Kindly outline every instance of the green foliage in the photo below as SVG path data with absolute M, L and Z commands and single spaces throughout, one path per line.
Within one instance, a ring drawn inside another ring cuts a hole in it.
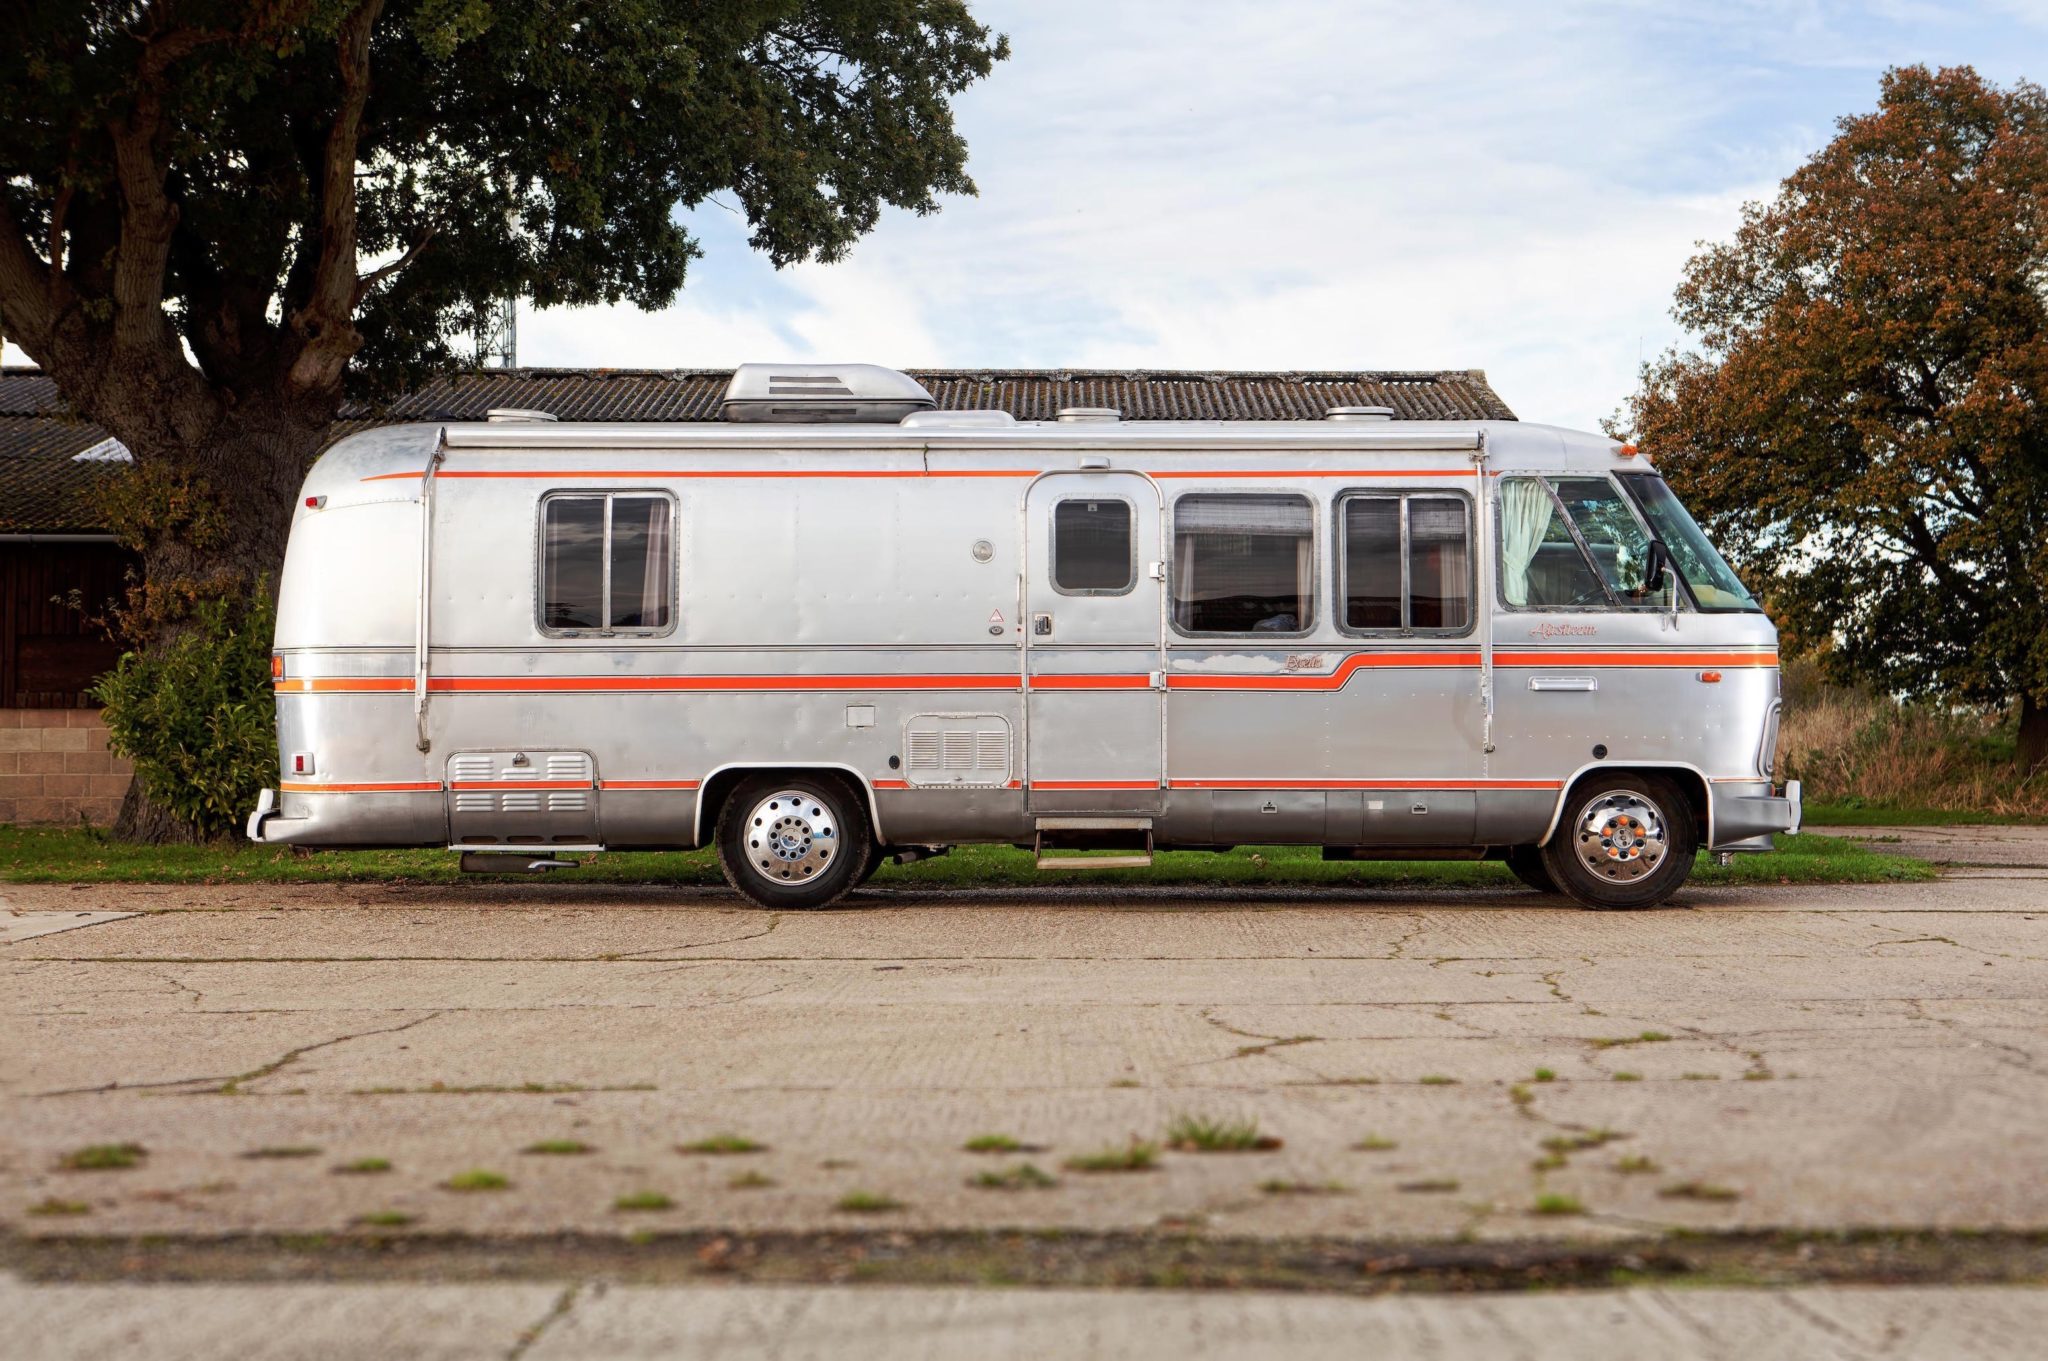
M 138 1166 L 146 1156 L 146 1150 L 140 1144 L 126 1142 L 122 1143 L 87 1146 L 73 1151 L 62 1158 L 60 1165 L 66 1170 L 80 1171 L 125 1170 Z
M 103 708 L 111 749 L 132 761 L 149 799 L 210 840 L 228 836 L 278 770 L 269 662 L 274 631 L 274 607 L 265 591 L 236 608 L 223 600 L 200 605 L 191 628 L 153 652 L 129 652 L 92 692 Z

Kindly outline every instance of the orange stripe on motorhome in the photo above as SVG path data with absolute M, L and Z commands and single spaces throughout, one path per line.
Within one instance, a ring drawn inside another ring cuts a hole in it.
M 1142 674 L 1125 675 L 1115 674 L 1090 675 L 1070 674 L 1034 675 L 1029 680 L 1030 688 L 1037 690 L 1057 690 L 1076 691 L 1150 689 L 1152 684 L 1151 676 Z
M 1551 780 L 1480 780 L 1398 779 L 1343 780 L 1321 779 L 1304 780 L 1265 778 L 1242 779 L 1203 778 L 1199 779 L 1174 779 L 1169 782 L 1173 788 L 1251 790 L 1274 789 L 1325 790 L 1419 789 L 1442 790 L 1555 790 L 1562 787 L 1562 782 Z
M 456 790 L 507 790 L 518 791 L 590 788 L 592 782 L 588 780 L 565 779 L 561 780 L 546 780 L 506 781 L 490 780 L 453 782 L 449 787 Z
M 277 693 L 376 692 L 412 691 L 415 683 L 412 679 L 400 677 L 336 677 L 332 678 L 303 678 L 279 680 L 274 684 Z
M 927 675 L 862 674 L 858 675 L 768 676 L 764 675 L 433 677 L 428 687 L 435 692 L 495 693 L 770 690 L 776 691 L 845 690 L 969 690 L 1018 689 L 1020 676 L 985 674 Z
M 442 470 L 436 474 L 437 479 L 498 479 L 521 480 L 546 479 L 618 479 L 639 480 L 662 479 L 789 479 L 994 478 L 1031 478 L 1040 475 L 1037 469 L 808 469 L 740 470 L 670 469 L 589 470 L 541 469 L 515 470 L 493 469 Z M 420 471 L 372 475 L 360 479 L 365 482 L 421 478 Z
M 1468 469 L 1307 469 L 1261 468 L 1257 469 L 1199 470 L 1173 470 L 1151 471 L 1146 474 L 1155 479 L 1235 478 L 1239 479 L 1312 478 L 1470 478 L 1474 474 Z
M 437 781 L 431 782 L 337 783 L 280 782 L 279 789 L 283 792 L 309 793 L 402 792 L 440 792 L 443 786 Z
M 697 780 L 629 780 L 627 781 L 603 781 L 600 787 L 605 790 L 632 791 L 649 791 L 672 790 L 689 791 L 699 789 L 701 782 Z
M 1351 654 L 1331 673 L 1258 674 L 1174 673 L 1167 678 L 1168 688 L 1196 690 L 1340 690 L 1357 670 L 1369 668 L 1468 668 L 1480 665 L 1479 652 L 1417 651 Z
M 1031 789 L 1052 791 L 1103 790 L 1143 790 L 1160 788 L 1158 779 L 1145 780 L 1120 780 L 1098 781 L 1076 780 L 1031 780 L 1030 785 Z
M 1537 651 L 1495 651 L 1495 664 L 1501 666 L 1520 666 L 1719 667 L 1773 668 L 1779 665 L 1776 651 L 1742 652 L 1685 652 L 1656 649 L 1602 652 L 1553 649 Z

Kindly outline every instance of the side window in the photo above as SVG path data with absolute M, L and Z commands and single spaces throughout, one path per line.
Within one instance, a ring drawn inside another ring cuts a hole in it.
M 1669 606 L 1670 580 L 1668 575 L 1656 594 L 1635 594 L 1643 588 L 1650 538 L 1613 483 L 1603 477 L 1555 478 L 1551 482 L 1589 551 L 1604 581 L 1622 605 L 1636 607 Z
M 1539 477 L 1503 477 L 1500 490 L 1500 590 L 1511 608 L 1522 610 L 1552 610 L 1607 605 L 1607 592 L 1572 532 L 1546 481 Z
M 673 624 L 675 579 L 673 541 L 674 501 L 666 495 L 644 493 L 552 494 L 543 501 L 541 524 L 540 621 L 543 632 L 654 633 L 667 631 Z
M 1174 508 L 1173 620 L 1178 630 L 1190 634 L 1299 634 L 1311 628 L 1314 569 L 1313 509 L 1307 497 L 1271 494 L 1191 494 L 1180 497 Z
M 1344 627 L 1359 631 L 1465 631 L 1471 624 L 1470 520 L 1466 502 L 1456 497 L 1430 496 L 1361 495 L 1346 498 L 1342 503 Z
M 1062 594 L 1122 594 L 1134 588 L 1136 576 L 1134 552 L 1134 511 L 1128 502 L 1117 499 L 1076 499 L 1059 501 L 1054 508 L 1051 565 L 1053 587 Z

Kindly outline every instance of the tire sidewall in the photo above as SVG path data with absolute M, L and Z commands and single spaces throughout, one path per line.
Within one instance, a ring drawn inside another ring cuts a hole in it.
M 1655 906 L 1670 898 L 1688 879 L 1698 851 L 1698 833 L 1692 803 L 1674 781 L 1656 775 L 1618 774 L 1586 777 L 1573 787 L 1553 835 L 1542 849 L 1542 865 L 1559 890 L 1583 906 L 1603 910 L 1631 910 Z M 1598 877 L 1581 863 L 1576 849 L 1576 831 L 1593 800 L 1615 793 L 1633 793 L 1654 805 L 1663 816 L 1667 832 L 1667 853 L 1656 869 L 1642 878 L 1622 884 Z
M 830 776 L 767 774 L 745 778 L 725 800 L 714 835 L 721 867 L 731 887 L 764 907 L 802 909 L 825 907 L 864 881 L 874 856 L 873 836 L 864 797 L 850 783 Z M 806 795 L 833 810 L 840 845 L 831 864 L 802 883 L 781 884 L 768 879 L 753 868 L 746 843 L 750 813 L 759 802 L 783 790 Z

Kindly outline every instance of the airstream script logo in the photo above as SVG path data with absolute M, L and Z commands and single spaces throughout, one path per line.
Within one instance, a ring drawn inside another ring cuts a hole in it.
M 1597 626 L 1567 623 L 1546 622 L 1530 630 L 1530 637 L 1545 640 L 1561 637 L 1573 637 L 1596 636 L 1598 632 Z

